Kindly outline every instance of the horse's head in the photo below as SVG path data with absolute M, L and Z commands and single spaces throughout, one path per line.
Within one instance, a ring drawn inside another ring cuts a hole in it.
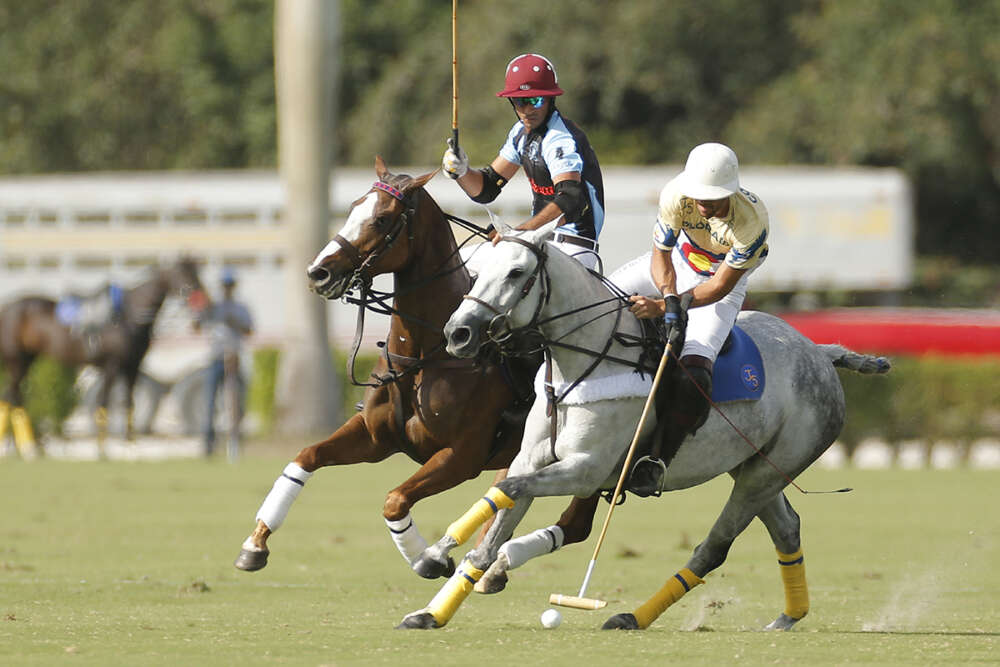
M 556 220 L 536 230 L 517 233 L 501 223 L 501 241 L 490 250 L 489 261 L 484 263 L 471 292 L 463 297 L 463 302 L 450 318 L 444 328 L 448 353 L 456 357 L 471 357 L 477 354 L 484 338 L 502 345 L 511 339 L 517 330 L 533 328 L 545 303 L 549 291 L 546 272 L 547 250 L 544 241 L 551 237 L 557 225 Z
M 376 156 L 375 167 L 378 179 L 367 194 L 352 203 L 348 218 L 341 230 L 314 259 L 307 270 L 313 291 L 327 298 L 338 298 L 357 284 L 369 282 L 374 276 L 399 270 L 409 263 L 412 250 L 413 225 L 423 186 L 435 175 L 436 171 L 415 178 L 405 175 L 394 175 L 389 172 L 381 158 Z
M 181 297 L 191 309 L 197 312 L 203 309 L 208 302 L 208 298 L 199 277 L 199 264 L 193 257 L 185 256 L 178 259 L 176 263 L 161 271 L 161 276 L 165 283 L 167 290 Z

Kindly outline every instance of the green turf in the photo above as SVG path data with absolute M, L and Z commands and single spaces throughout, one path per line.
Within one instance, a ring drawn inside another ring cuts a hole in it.
M 260 573 L 242 573 L 231 564 L 252 525 L 255 511 L 288 458 L 252 456 L 234 467 L 221 462 L 99 463 L 0 460 L 4 536 L 0 543 L 0 664 L 175 665 L 293 664 L 298 665 L 469 665 L 814 664 L 923 664 L 996 662 L 1000 653 L 1000 524 L 996 472 L 809 471 L 798 480 L 805 488 L 855 487 L 849 495 L 788 495 L 801 517 L 813 611 L 792 633 L 759 632 L 784 606 L 774 552 L 761 525 L 755 522 L 735 543 L 727 563 L 644 632 L 599 632 L 609 614 L 632 610 L 682 566 L 719 511 L 729 487 L 727 479 L 655 500 L 631 500 L 616 511 L 588 593 L 611 602 L 605 611 L 565 610 L 561 628 L 544 631 L 537 620 L 551 591 L 576 595 L 596 538 L 513 572 L 511 586 L 499 596 L 471 596 L 446 628 L 434 631 L 394 631 L 402 616 L 427 604 L 442 582 L 421 580 L 406 568 L 389 539 L 380 514 L 385 492 L 415 469 L 401 456 L 381 464 L 318 472 L 308 484 L 283 527 L 271 539 L 271 564 Z M 414 514 L 425 536 L 435 538 L 490 485 L 486 476 L 419 504 Z M 551 523 L 565 504 L 563 499 L 537 501 L 519 533 Z

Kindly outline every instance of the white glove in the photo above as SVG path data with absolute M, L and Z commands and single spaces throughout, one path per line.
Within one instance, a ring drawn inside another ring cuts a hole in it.
M 469 161 L 467 156 L 461 147 L 455 147 L 453 139 L 449 138 L 448 143 L 449 148 L 445 152 L 442 159 L 442 169 L 450 178 L 455 179 L 461 178 L 468 171 L 469 165 Z

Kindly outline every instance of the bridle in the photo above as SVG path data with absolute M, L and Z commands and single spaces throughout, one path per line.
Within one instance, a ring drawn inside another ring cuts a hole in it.
M 369 192 L 377 190 L 387 193 L 403 205 L 403 209 L 380 239 L 373 250 L 365 256 L 349 241 L 338 233 L 334 238 L 351 262 L 353 270 L 348 280 L 348 292 L 358 289 L 358 297 L 343 295 L 345 302 L 358 306 L 355 336 L 348 357 L 348 368 L 351 382 L 356 386 L 381 386 L 399 381 L 403 376 L 415 374 L 428 365 L 447 365 L 455 360 L 432 361 L 428 358 L 439 350 L 444 350 L 444 342 L 420 359 L 401 356 L 390 351 L 386 342 L 380 343 L 389 368 L 388 372 L 381 376 L 372 375 L 374 382 L 359 382 L 354 375 L 355 360 L 359 351 L 363 334 L 365 312 L 369 309 L 379 314 L 398 317 L 438 333 L 443 333 L 440 327 L 398 310 L 390 301 L 404 293 L 416 290 L 461 268 L 461 263 L 452 268 L 444 268 L 421 280 L 407 285 L 405 289 L 392 292 L 382 292 L 372 288 L 372 276 L 365 272 L 391 249 L 405 228 L 408 240 L 412 243 L 414 239 L 413 222 L 417 218 L 418 194 L 423 188 L 417 188 L 407 193 L 384 181 L 380 180 L 374 182 Z M 396 370 L 395 365 L 403 366 L 403 370 Z M 467 362 L 463 361 L 461 365 L 466 366 Z
M 491 304 L 470 294 L 463 295 L 463 299 L 467 299 L 487 309 L 495 315 L 487 327 L 487 334 L 491 342 L 495 343 L 501 350 L 509 346 L 517 334 L 524 332 L 537 332 L 539 319 L 542 309 L 548 304 L 551 291 L 550 280 L 546 267 L 547 255 L 545 249 L 518 237 L 505 235 L 500 237 L 499 242 L 511 242 L 519 244 L 531 251 L 535 255 L 536 265 L 525 281 L 516 299 L 504 313 Z M 512 312 L 531 291 L 539 278 L 541 278 L 541 294 L 537 301 L 533 315 L 527 324 L 517 328 L 511 328 L 510 321 Z
M 353 273 L 348 283 L 352 286 L 367 286 L 371 284 L 372 277 L 364 272 L 392 248 L 404 228 L 407 232 L 407 237 L 411 242 L 413 238 L 412 221 L 416 213 L 415 193 L 420 192 L 420 187 L 406 194 L 395 187 L 382 181 L 375 181 L 370 192 L 377 190 L 387 193 L 403 205 L 403 210 L 394 220 L 388 232 L 383 235 L 374 249 L 365 256 L 349 241 L 338 233 L 333 237 L 352 263 Z

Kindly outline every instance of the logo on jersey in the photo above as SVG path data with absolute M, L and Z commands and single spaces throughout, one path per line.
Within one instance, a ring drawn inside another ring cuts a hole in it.
M 681 251 L 685 259 L 691 268 L 701 275 L 712 275 L 714 271 L 714 265 L 717 260 L 711 254 L 706 251 L 695 248 L 691 243 L 683 243 L 681 247 Z
M 529 179 L 531 190 L 534 192 L 544 196 L 554 196 L 554 186 L 543 186 L 539 185 L 533 180 Z

